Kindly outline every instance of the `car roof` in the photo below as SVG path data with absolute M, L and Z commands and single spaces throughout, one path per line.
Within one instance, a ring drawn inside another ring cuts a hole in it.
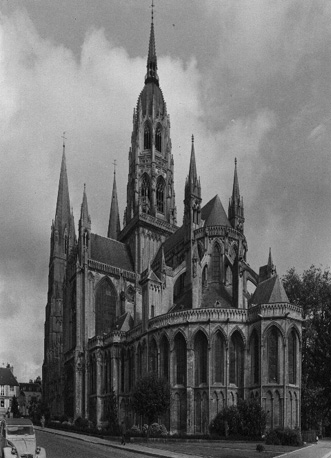
M 4 420 L 7 425 L 17 425 L 24 426 L 26 425 L 33 426 L 33 424 L 31 420 L 30 419 L 22 418 L 7 418 Z

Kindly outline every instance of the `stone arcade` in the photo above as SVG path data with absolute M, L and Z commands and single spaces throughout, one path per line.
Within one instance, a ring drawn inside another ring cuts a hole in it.
M 77 237 L 70 205 L 64 145 L 55 218 L 52 225 L 48 293 L 45 327 L 45 349 L 43 369 L 44 397 L 54 415 L 88 418 L 100 426 L 105 423 L 111 389 L 115 391 L 118 401 L 120 420 L 125 419 L 128 425 L 139 424 L 143 419 L 136 418 L 130 407 L 130 393 L 137 378 L 153 370 L 170 381 L 172 401 L 171 415 L 161 419 L 171 432 L 203 433 L 207 431 L 209 422 L 224 406 L 236 404 L 239 397 L 258 399 L 268 414 L 268 426 L 300 427 L 301 355 L 301 308 L 290 304 L 269 253 L 268 262 L 256 274 L 246 261 L 247 245 L 244 229 L 244 208 L 239 189 L 237 165 L 235 160 L 233 187 L 227 215 L 218 195 L 202 206 L 202 188 L 196 169 L 194 137 L 191 142 L 191 156 L 184 191 L 184 216 L 182 226 L 177 226 L 174 183 L 174 159 L 171 152 L 170 123 L 166 105 L 159 83 L 153 19 L 152 18 L 145 83 L 134 111 L 127 188 L 127 203 L 122 231 L 120 225 L 115 174 L 107 236 L 93 234 L 85 188 L 84 190 Z M 248 282 L 254 285 L 254 294 L 248 292 Z

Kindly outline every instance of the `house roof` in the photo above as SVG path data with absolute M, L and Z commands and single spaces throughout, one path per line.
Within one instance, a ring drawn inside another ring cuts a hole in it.
M 19 385 L 11 370 L 8 368 L 0 368 L 0 385 L 16 386 L 20 386 Z
M 201 218 L 204 222 L 204 227 L 217 226 L 227 226 L 232 227 L 228 219 L 225 211 L 220 199 L 218 195 L 217 195 L 209 201 L 201 210 Z
M 256 305 L 260 304 L 281 303 L 289 303 L 289 300 L 285 291 L 282 283 L 278 275 L 275 275 L 259 283 L 251 299 L 251 303 Z
M 129 249 L 126 245 L 113 239 L 108 238 L 95 234 L 91 233 L 91 259 L 106 264 L 125 270 L 130 271 L 134 270 L 133 266 L 133 262 L 130 254 Z

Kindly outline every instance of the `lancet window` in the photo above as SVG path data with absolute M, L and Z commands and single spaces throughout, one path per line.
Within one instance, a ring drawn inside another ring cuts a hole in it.
M 159 176 L 157 180 L 156 195 L 157 207 L 157 211 L 161 213 L 164 213 L 164 197 L 165 181 L 164 181 L 163 177 Z
M 208 344 L 206 336 L 200 331 L 196 335 L 194 343 L 195 361 L 195 370 L 196 386 L 203 383 L 207 383 L 208 361 Z
M 229 349 L 230 357 L 230 361 L 229 374 L 230 382 L 240 387 L 243 385 L 244 361 L 244 346 L 240 333 L 236 332 L 231 336 Z
M 279 383 L 279 333 L 276 327 L 273 326 L 269 332 L 267 341 L 268 357 L 268 379 L 269 383 Z
M 297 340 L 295 332 L 293 328 L 289 335 L 288 342 L 288 350 L 289 382 L 291 384 L 296 384 L 297 378 Z
M 103 333 L 108 333 L 113 327 L 115 323 L 116 316 L 116 312 L 117 294 L 115 288 L 109 278 L 105 278 L 107 279 L 101 281 L 96 290 L 95 303 L 95 335 L 103 335 Z
M 156 129 L 155 136 L 155 147 L 157 151 L 162 152 L 162 131 L 161 126 L 162 125 L 158 124 Z
M 151 129 L 149 124 L 147 123 L 145 123 L 144 130 L 144 149 L 151 149 Z

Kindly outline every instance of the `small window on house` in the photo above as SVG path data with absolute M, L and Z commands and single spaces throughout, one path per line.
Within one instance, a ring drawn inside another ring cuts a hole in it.
M 2 397 L 5 393 L 4 394 L 5 389 L 4 391 L 4 385 L 0 385 L 0 395 L 2 395 Z
M 14 390 L 14 386 L 10 386 L 10 391 L 13 392 Z

